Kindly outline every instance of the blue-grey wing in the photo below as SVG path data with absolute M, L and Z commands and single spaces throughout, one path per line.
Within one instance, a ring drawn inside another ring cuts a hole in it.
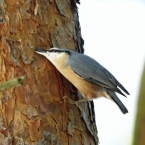
M 125 93 L 129 94 L 128 92 L 118 81 L 111 73 L 100 64 L 96 61 L 90 57 L 83 54 L 73 52 L 70 56 L 70 61 L 67 62 L 68 65 L 70 65 L 71 69 L 78 75 L 84 79 L 92 83 L 94 83 L 110 90 L 115 91 L 125 96 L 120 90 L 121 88 Z M 119 90 L 117 87 L 117 85 L 120 88 Z

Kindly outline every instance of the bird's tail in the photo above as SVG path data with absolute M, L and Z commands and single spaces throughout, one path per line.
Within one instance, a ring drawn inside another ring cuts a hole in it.
M 109 90 L 107 90 L 107 92 L 112 99 L 118 106 L 123 114 L 124 114 L 128 113 L 128 110 L 127 109 L 121 101 L 114 92 L 113 92 Z

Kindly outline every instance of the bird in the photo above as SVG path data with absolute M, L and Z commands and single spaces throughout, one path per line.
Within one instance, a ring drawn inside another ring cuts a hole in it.
M 123 86 L 108 70 L 95 60 L 92 58 L 84 54 L 65 48 L 58 48 L 54 47 L 46 50 L 35 47 L 35 52 L 41 55 L 46 57 L 56 68 L 63 76 L 67 79 L 76 87 L 83 97 L 84 99 L 77 101 L 79 102 L 83 101 L 87 101 L 102 97 L 104 97 L 111 100 L 115 102 L 123 114 L 129 113 L 128 112 L 128 110 L 117 96 L 116 93 L 118 93 L 126 97 L 126 95 L 124 94 L 130 95 L 129 93 Z

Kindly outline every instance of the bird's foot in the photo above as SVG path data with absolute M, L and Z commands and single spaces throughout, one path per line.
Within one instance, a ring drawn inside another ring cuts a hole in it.
M 82 99 L 77 101 L 74 101 L 67 96 L 65 96 L 64 95 L 63 100 L 66 100 L 67 99 L 69 103 L 74 104 L 79 108 L 81 112 L 81 117 L 83 115 L 84 111 L 80 106 L 79 103 L 82 102 L 86 101 L 86 99 Z

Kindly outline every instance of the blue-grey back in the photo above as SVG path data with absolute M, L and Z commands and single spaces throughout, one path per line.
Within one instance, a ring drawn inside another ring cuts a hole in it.
M 127 91 L 119 82 L 110 72 L 95 60 L 88 56 L 83 54 L 72 51 L 71 50 L 70 57 L 71 61 L 67 61 L 66 63 L 71 67 L 74 72 L 84 79 L 92 83 L 94 83 L 101 86 L 118 92 L 117 90 L 118 90 L 117 86 L 119 86 L 122 90 L 128 94 L 130 94 Z

